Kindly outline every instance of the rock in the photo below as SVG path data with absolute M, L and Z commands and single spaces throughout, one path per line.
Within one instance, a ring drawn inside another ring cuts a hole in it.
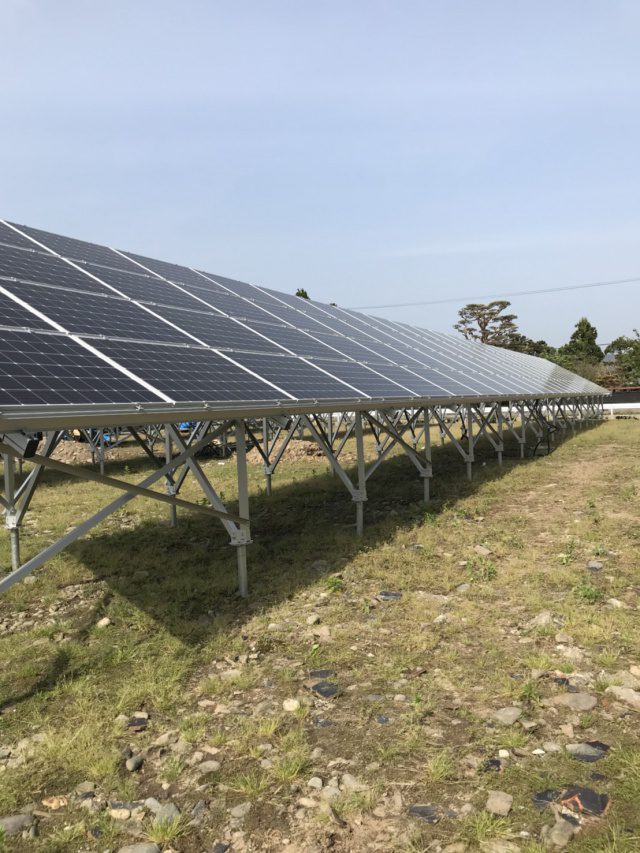
M 220 678 L 223 680 L 236 680 L 240 678 L 242 674 L 240 669 L 234 668 L 236 669 L 231 669 L 224 671 L 220 673 Z
M 544 750 L 548 753 L 557 753 L 562 752 L 562 748 L 560 744 L 554 741 L 545 741 L 542 745 Z
M 380 601 L 392 601 L 399 600 L 403 597 L 401 592 L 387 591 L 381 591 L 377 597 Z
M 179 730 L 169 730 L 161 735 L 151 744 L 155 747 L 163 747 L 168 746 L 175 743 L 179 740 Z
M 442 819 L 442 811 L 440 807 L 429 804 L 416 804 L 409 807 L 408 812 L 410 816 L 416 817 L 430 824 L 436 824 Z
M 542 628 L 550 626 L 554 624 L 553 616 L 550 611 L 546 610 L 541 612 L 535 617 L 527 623 L 527 627 L 530 629 Z
M 581 761 L 591 763 L 595 762 L 603 758 L 609 751 L 610 747 L 602 742 L 596 741 L 591 742 L 577 743 L 570 743 L 566 745 L 567 752 L 573 757 Z
M 106 617 L 101 618 L 96 624 L 97 629 L 98 628 L 105 628 L 111 625 L 112 624 L 110 618 L 105 616 Z
M 232 808 L 229 812 L 232 818 L 239 820 L 243 820 L 248 814 L 251 809 L 252 803 L 247 801 L 236 806 Z
M 309 809 L 316 808 L 319 806 L 319 802 L 310 797 L 303 797 L 298 798 L 298 804 L 303 807 Z
M 212 853 L 228 853 L 231 849 L 230 844 L 223 842 L 216 842 L 212 849 Z
M 144 806 L 150 811 L 155 814 L 159 811 L 162 805 L 155 797 L 150 797 L 144 800 Z
M 282 706 L 285 711 L 290 712 L 297 712 L 300 708 L 300 701 L 294 698 L 288 698 L 283 701 Z
M 445 624 L 449 621 L 449 617 L 445 614 L 440 614 L 433 620 L 433 624 L 438 625 Z
M 613 597 L 606 599 L 606 603 L 612 607 L 616 609 L 626 609 L 627 605 L 619 599 Z
M 640 679 L 629 671 L 621 671 L 615 672 L 610 681 L 615 682 L 616 685 L 636 690 L 640 689 Z
M 484 546 L 480 545 L 476 545 L 473 549 L 476 554 L 483 557 L 487 557 L 491 555 L 492 551 L 488 548 Z
M 442 853 L 464 853 L 468 850 L 467 845 L 463 842 L 456 842 L 447 845 L 442 849 Z
M 597 698 L 587 693 L 566 693 L 553 697 L 552 704 L 565 706 L 575 711 L 584 712 L 592 710 L 597 704 Z
M 513 842 L 502 839 L 492 839 L 481 842 L 479 850 L 483 853 L 520 853 L 521 847 Z
M 344 773 L 341 778 L 341 786 L 343 790 L 353 792 L 362 792 L 368 790 L 368 786 L 349 773 Z
M 91 794 L 96 790 L 96 784 L 92 781 L 86 781 L 79 784 L 75 789 L 75 793 L 80 796 Z
M 590 571 L 595 572 L 600 572 L 603 568 L 603 562 L 595 560 L 590 560 L 587 564 L 586 568 Z
M 612 696 L 617 700 L 629 706 L 635 710 L 640 712 L 640 692 L 637 691 L 631 688 L 618 686 L 611 686 L 606 689 L 606 694 Z
M 47 808 L 51 809 L 52 811 L 56 811 L 67 806 L 69 802 L 65 796 L 52 796 L 42 800 L 42 804 Z
M 169 801 L 161 805 L 161 806 L 156 813 L 154 822 L 158 823 L 167 822 L 171 822 L 178 819 L 181 813 L 177 806 L 173 802 Z
M 544 827 L 541 836 L 544 844 L 547 848 L 554 849 L 562 849 L 567 846 L 579 829 L 579 827 L 559 816 L 554 826 L 550 827 Z
M 9 836 L 18 834 L 27 829 L 34 823 L 34 817 L 30 814 L 17 814 L 12 816 L 2 817 L 0 819 L 0 829 L 4 830 L 5 835 Z
M 629 671 L 631 675 L 639 679 L 640 679 L 640 666 L 636 665 L 632 665 L 629 667 Z
M 504 792 L 498 791 L 488 791 L 488 798 L 485 806 L 485 810 L 492 814 L 499 816 L 507 816 L 511 810 L 513 802 L 513 796 Z
M 320 623 L 321 619 L 319 615 L 314 613 L 307 617 L 306 622 L 307 625 L 312 626 Z
M 312 686 L 312 692 L 325 699 L 336 697 L 341 692 L 339 687 L 335 684 L 327 681 L 320 681 Z
M 142 842 L 126 845 L 118 849 L 117 853 L 161 853 L 160 848 L 157 844 L 148 842 Z
M 501 725 L 506 726 L 512 725 L 519 719 L 522 714 L 522 709 L 515 706 L 509 706 L 496 711 L 493 715 L 494 720 Z
M 463 583 L 457 586 L 455 591 L 460 594 L 465 594 L 470 590 L 471 586 L 469 583 Z
M 125 765 L 126 769 L 130 772 L 135 772 L 140 770 L 144 763 L 144 758 L 139 754 L 131 757 L 126 761 Z
M 128 820 L 131 816 L 131 810 L 127 808 L 123 807 L 117 807 L 109 809 L 109 815 L 112 819 L 117 820 L 124 821 Z
M 207 760 L 199 764 L 196 768 L 199 776 L 204 776 L 216 772 L 220 769 L 221 765 L 219 761 L 213 760 Z
M 307 786 L 314 789 L 323 789 L 323 780 L 319 777 L 315 776 L 307 781 Z

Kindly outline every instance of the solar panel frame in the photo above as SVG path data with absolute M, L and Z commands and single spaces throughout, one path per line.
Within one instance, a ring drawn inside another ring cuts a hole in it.
M 372 407 L 392 399 L 399 406 L 570 395 L 601 395 L 605 390 L 551 363 L 519 353 L 487 347 L 458 338 L 308 300 L 183 266 L 25 227 L 13 228 L 0 220 L 0 311 L 4 303 L 10 332 L 40 336 L 19 340 L 24 348 L 34 341 L 64 378 L 77 382 L 69 401 L 55 387 L 48 403 L 41 395 L 41 382 L 34 376 L 20 406 L 15 396 L 1 406 L 0 424 L 25 412 L 41 421 L 52 411 L 68 421 L 81 408 L 124 418 L 135 408 L 137 424 L 188 412 L 265 413 L 286 405 L 286 411 L 342 411 Z M 84 397 L 87 363 L 100 366 L 94 400 Z M 55 346 L 65 354 L 81 351 L 77 376 L 55 357 Z M 18 305 L 15 296 L 30 305 L 41 296 L 41 316 Z M 108 400 L 108 384 L 127 386 L 127 401 L 117 389 Z M 55 344 L 40 342 L 51 335 Z

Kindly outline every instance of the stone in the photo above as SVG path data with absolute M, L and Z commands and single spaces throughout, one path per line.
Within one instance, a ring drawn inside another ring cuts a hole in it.
M 445 614 L 440 614 L 433 620 L 433 624 L 438 625 L 445 624 L 449 621 L 449 617 Z
M 155 797 L 150 797 L 144 800 L 144 806 L 150 811 L 155 814 L 159 811 L 162 805 Z
M 631 672 L 629 671 L 618 671 L 611 677 L 611 681 L 616 683 L 616 685 L 636 690 L 640 689 L 640 679 Z
M 387 591 L 381 591 L 377 597 L 380 601 L 390 601 L 399 600 L 403 597 L 401 592 Z
M 341 785 L 343 790 L 353 792 L 362 792 L 368 790 L 368 786 L 349 773 L 344 773 L 341 778 Z
M 492 553 L 491 549 L 481 545 L 476 545 L 473 549 L 476 554 L 483 557 L 489 557 Z
M 118 849 L 117 853 L 161 853 L 160 848 L 156 843 L 143 842 L 126 845 Z
M 200 777 L 216 772 L 220 769 L 221 765 L 219 761 L 213 760 L 207 760 L 199 764 L 196 769 Z
M 298 800 L 298 804 L 303 807 L 309 809 L 316 808 L 319 806 L 319 802 L 310 797 L 300 797 Z
M 155 823 L 170 822 L 178 819 L 181 813 L 177 806 L 173 802 L 169 801 L 161 805 L 160 809 L 156 812 L 155 819 Z
M 243 820 L 248 814 L 251 809 L 252 803 L 247 801 L 236 806 L 230 809 L 229 814 L 230 812 L 231 817 L 237 820 Z
M 240 678 L 242 674 L 241 670 L 236 668 L 237 669 L 231 669 L 224 671 L 220 673 L 220 678 L 223 680 L 236 680 Z
M 492 814 L 499 816 L 506 816 L 510 813 L 513 803 L 513 796 L 507 793 L 500 791 L 489 791 L 487 801 L 485 806 L 485 810 Z
M 153 747 L 163 747 L 168 746 L 175 743 L 179 740 L 179 730 L 169 730 L 158 737 L 153 743 Z
M 494 720 L 499 724 L 505 726 L 513 725 L 522 715 L 522 709 L 515 706 L 509 706 L 496 711 L 493 715 Z
M 310 626 L 312 626 L 320 623 L 321 619 L 319 615 L 314 613 L 314 614 L 309 615 L 306 620 L 306 624 Z
M 595 560 L 590 560 L 587 564 L 587 570 L 594 572 L 600 572 L 603 568 L 603 562 Z
M 228 853 L 231 849 L 230 844 L 223 842 L 216 842 L 212 849 L 212 853 Z
M 12 816 L 0 817 L 0 827 L 7 836 L 16 835 L 29 828 L 34 822 L 34 817 L 30 814 L 17 814 Z
M 75 789 L 75 793 L 80 796 L 91 794 L 96 790 L 96 784 L 92 781 L 85 781 L 77 785 Z
M 128 820 L 131 816 L 131 810 L 127 808 L 123 807 L 117 807 L 109 809 L 109 815 L 112 819 L 117 820 L 124 821 Z
M 321 697 L 326 699 L 335 697 L 340 694 L 340 689 L 336 684 L 326 681 L 320 681 L 312 686 L 312 692 Z
M 566 847 L 580 828 L 560 816 L 553 827 L 544 827 L 541 835 L 544 845 L 548 848 L 557 850 Z
M 587 693 L 566 693 L 553 697 L 553 704 L 564 706 L 576 711 L 585 712 L 592 710 L 597 704 L 597 698 Z
M 144 758 L 139 754 L 131 757 L 126 761 L 125 765 L 126 769 L 130 772 L 135 772 L 141 769 L 144 763 Z
M 67 797 L 58 795 L 49 797 L 42 800 L 42 804 L 47 808 L 51 809 L 52 811 L 56 811 L 67 806 L 68 802 Z
M 436 824 L 442 819 L 442 811 L 440 807 L 429 804 L 416 804 L 409 807 L 408 812 L 410 816 L 416 817 L 430 824 Z
M 598 741 L 580 743 L 570 743 L 566 745 L 567 752 L 573 757 L 583 762 L 592 763 L 597 761 L 606 756 L 610 749 L 608 745 Z
M 442 849 L 442 853 L 464 853 L 468 850 L 467 845 L 463 842 L 456 842 L 447 845 Z
M 319 777 L 315 776 L 307 781 L 307 786 L 314 789 L 323 789 L 323 780 Z
M 626 609 L 627 605 L 619 599 L 613 597 L 606 599 L 606 603 L 612 607 L 616 609 Z
M 288 698 L 283 701 L 282 706 L 285 711 L 293 713 L 300 709 L 300 700 L 293 698 Z
M 627 705 L 637 711 L 640 711 L 640 692 L 637 691 L 631 688 L 619 686 L 611 686 L 606 689 L 606 694 L 612 696 L 617 700 Z
M 96 624 L 97 629 L 98 628 L 105 628 L 111 625 L 112 624 L 110 618 L 105 616 L 106 617 L 101 618 Z
M 481 842 L 479 850 L 483 853 L 520 853 L 521 849 L 520 846 L 513 842 L 503 839 L 492 839 Z
M 553 616 L 550 611 L 546 610 L 539 613 L 538 615 L 528 622 L 527 627 L 530 629 L 542 628 L 550 626 L 554 624 Z

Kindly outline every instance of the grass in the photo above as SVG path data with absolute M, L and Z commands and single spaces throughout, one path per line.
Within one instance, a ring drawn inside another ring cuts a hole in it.
M 94 846 L 116 849 L 132 840 L 107 814 L 90 815 L 70 796 L 79 782 L 94 781 L 99 797 L 129 801 L 162 795 L 161 782 L 186 817 L 199 798 L 209 805 L 196 822 L 187 817 L 161 826 L 145 820 L 139 835 L 182 853 L 196 853 L 229 834 L 229 809 L 247 800 L 253 804 L 242 828 L 255 849 L 291 844 L 325 849 L 329 835 L 337 853 L 364 850 L 385 825 L 393 831 L 377 845 L 393 853 L 463 840 L 473 849 L 492 839 L 515 839 L 525 853 L 539 853 L 539 832 L 551 817 L 532 808 L 532 793 L 571 782 L 593 785 L 593 765 L 580 765 L 562 752 L 531 755 L 546 740 L 568 741 L 558 727 L 573 718 L 563 709 L 551 714 L 546 701 L 564 688 L 538 673 L 592 674 L 588 691 L 599 697 L 596 709 L 575 719 L 575 738 L 603 740 L 614 748 L 597 766 L 613 804 L 606 820 L 582 833 L 574 846 L 584 852 L 637 850 L 637 804 L 640 800 L 640 735 L 633 716 L 613 714 L 606 687 L 640 658 L 637 557 L 640 542 L 639 423 L 622 420 L 579 432 L 548 457 L 520 462 L 509 444 L 502 472 L 481 442 L 471 484 L 454 448 L 434 438 L 434 499 L 427 508 L 421 502 L 422 485 L 407 459 L 393 452 L 368 483 L 364 539 L 354 538 L 354 504 L 322 459 L 283 458 L 270 499 L 265 498 L 261 466 L 249 465 L 252 523 L 249 602 L 236 598 L 234 555 L 221 528 L 180 511 L 178 527 L 168 527 L 166 508 L 136 499 L 36 573 L 34 585 L 18 584 L 0 599 L 0 746 L 34 737 L 24 764 L 0 771 L 0 815 L 13 814 L 52 795 L 69 796 L 68 809 L 41 818 L 39 839 L 0 841 L 0 849 L 75 852 Z M 22 535 L 26 559 L 113 497 L 107 489 L 48 474 L 36 494 Z M 346 771 L 367 784 L 367 791 L 341 792 L 332 811 L 318 807 L 309 818 L 295 817 L 310 776 L 340 780 Z M 128 744 L 144 749 L 166 730 L 178 730 L 186 752 L 150 750 L 140 773 L 126 773 L 121 752 Z M 406 815 L 412 803 L 431 803 L 456 810 L 471 802 L 475 813 L 429 826 Z M 334 669 L 342 694 L 334 700 L 315 699 L 305 685 L 309 669 Z M 235 510 L 235 461 L 207 460 L 204 467 Z M 539 728 L 494 727 L 491 712 L 516 702 Z M 510 791 L 517 805 L 506 820 L 483 812 L 487 789 Z M 152 470 L 145 458 L 107 462 L 107 473 L 137 481 Z M 220 771 L 198 780 L 192 754 L 216 746 Z M 500 749 L 511 752 L 501 773 L 471 771 L 470 755 L 480 766 Z M 148 731 L 133 733 L 117 717 L 142 710 L 150 714 Z M 565 659 L 554 637 L 561 629 L 585 655 L 583 660 Z M 534 631 L 526 626 L 542 610 L 552 611 L 554 624 Z M 318 637 L 306 619 L 315 612 L 331 636 Z M 295 696 L 302 704 L 297 713 L 283 712 L 282 701 Z M 399 601 L 377 601 L 381 589 L 403 592 Z M 194 481 L 186 479 L 183 497 L 199 500 Z M 9 564 L 8 539 L 1 536 L 0 564 Z M 605 566 L 593 576 L 585 566 L 595 556 Z M 476 544 L 491 548 L 489 558 L 474 553 Z M 607 598 L 619 598 L 628 609 L 607 606 Z M 351 441 L 345 448 L 346 465 L 354 460 Z M 105 614 L 112 622 L 106 629 L 94 627 Z

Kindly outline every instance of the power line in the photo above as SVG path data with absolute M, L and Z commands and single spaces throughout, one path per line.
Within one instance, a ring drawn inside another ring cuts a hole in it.
M 534 295 L 608 286 L 640 282 L 640 277 L 587 283 L 576 285 L 571 285 L 520 291 L 516 292 L 485 294 L 481 296 L 469 297 L 452 297 L 443 299 L 402 303 L 358 306 L 353 306 L 352 310 L 399 308 L 462 302 L 472 302 L 479 299 Z

